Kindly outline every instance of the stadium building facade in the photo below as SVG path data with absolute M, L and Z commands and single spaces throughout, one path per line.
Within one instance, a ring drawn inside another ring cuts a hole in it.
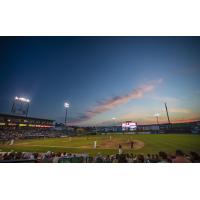
M 26 128 L 31 129 L 29 128 L 37 129 L 39 128 L 46 129 L 54 127 L 53 124 L 54 120 L 49 119 L 45 119 L 29 117 L 20 116 L 14 115 L 4 114 L 0 114 L 0 128 L 3 129 L 28 129 Z
M 133 130 L 129 129 L 123 129 L 123 127 L 122 126 L 118 126 L 100 127 L 98 128 L 98 132 L 102 132 L 127 133 L 125 134 L 130 133 L 134 134 L 136 133 L 140 134 L 141 133 L 150 133 L 148 134 L 155 133 L 200 133 L 200 121 L 196 121 L 192 122 L 180 123 L 176 123 L 168 124 L 170 123 L 160 124 L 155 124 L 141 125 L 137 125 L 137 128 Z M 96 128 L 94 131 L 96 132 Z

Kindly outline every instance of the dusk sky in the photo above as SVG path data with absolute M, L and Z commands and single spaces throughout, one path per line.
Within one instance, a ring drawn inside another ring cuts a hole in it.
M 140 124 L 148 124 L 157 122 L 153 114 L 160 113 L 159 121 L 163 123 L 168 122 L 164 108 L 164 102 L 167 102 L 171 121 L 176 122 L 195 120 L 200 120 L 200 37 L 0 37 L 0 113 L 10 113 L 12 102 L 15 96 L 23 96 L 31 99 L 30 110 L 29 116 L 54 119 L 58 122 L 64 122 L 64 102 L 66 101 L 70 103 L 69 114 L 69 121 L 71 124 L 84 125 L 103 125 L 112 124 L 112 118 L 116 117 L 116 123 L 129 120 L 137 122 Z

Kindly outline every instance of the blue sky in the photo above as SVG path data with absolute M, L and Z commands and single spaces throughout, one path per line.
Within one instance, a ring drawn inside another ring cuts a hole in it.
M 200 37 L 0 37 L 0 51 L 1 55 L 0 60 L 0 88 L 1 92 L 0 101 L 0 113 L 9 113 L 11 108 L 13 98 L 16 96 L 24 96 L 31 99 L 30 116 L 51 118 L 63 123 L 64 117 L 64 110 L 63 105 L 66 100 L 70 103 L 69 116 L 69 121 L 78 124 L 88 125 L 99 124 L 107 124 L 112 123 L 111 117 L 116 117 L 118 122 L 126 120 L 133 120 L 139 123 L 154 123 L 155 120 L 152 114 L 160 112 L 160 122 L 166 122 L 166 118 L 163 103 L 167 101 L 170 112 L 171 120 L 175 121 L 200 119 L 200 107 L 199 103 L 200 91 L 200 82 L 199 78 L 200 70 Z M 142 93 L 140 97 L 135 98 L 135 91 L 138 90 Z M 146 87 L 150 85 L 152 88 L 146 92 Z M 129 98 L 124 97 L 129 94 L 133 95 Z M 119 103 L 115 104 L 116 98 Z

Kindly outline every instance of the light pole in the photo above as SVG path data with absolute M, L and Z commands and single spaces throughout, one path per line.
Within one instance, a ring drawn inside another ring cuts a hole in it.
M 29 108 L 29 102 L 31 101 L 29 101 L 27 106 L 26 113 L 26 117 L 27 119 Z
M 159 120 L 158 119 L 160 115 L 161 114 L 157 113 L 153 115 L 155 116 L 153 117 L 156 117 L 157 123 L 157 129 L 158 127 L 157 133 L 159 133 Z
M 65 114 L 65 125 L 67 128 L 67 111 L 69 107 L 69 103 L 65 102 L 64 105 L 66 111 Z
M 114 132 L 115 120 L 117 119 L 114 117 L 112 118 L 113 122 L 113 132 Z
M 157 123 L 158 127 L 159 125 L 159 120 L 158 119 L 160 115 L 161 114 L 157 113 L 153 115 L 155 116 L 153 117 L 156 117 Z
M 165 105 L 166 112 L 168 120 L 169 125 L 169 127 L 171 123 L 170 120 L 168 110 L 167 103 L 164 103 Z

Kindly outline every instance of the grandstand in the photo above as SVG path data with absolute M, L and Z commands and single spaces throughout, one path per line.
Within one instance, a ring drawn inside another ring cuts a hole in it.
M 52 128 L 54 120 L 49 119 L 45 119 L 29 117 L 20 116 L 14 115 L 4 114 L 0 114 L 0 129 L 12 129 L 16 130 L 29 128 Z
M 20 116 L 14 115 L 4 114 L 0 114 L 0 142 L 5 144 L 7 140 L 8 141 L 18 139 L 29 139 L 33 138 L 50 137 L 55 137 L 58 135 L 57 132 L 52 130 L 54 120 L 37 118 Z

